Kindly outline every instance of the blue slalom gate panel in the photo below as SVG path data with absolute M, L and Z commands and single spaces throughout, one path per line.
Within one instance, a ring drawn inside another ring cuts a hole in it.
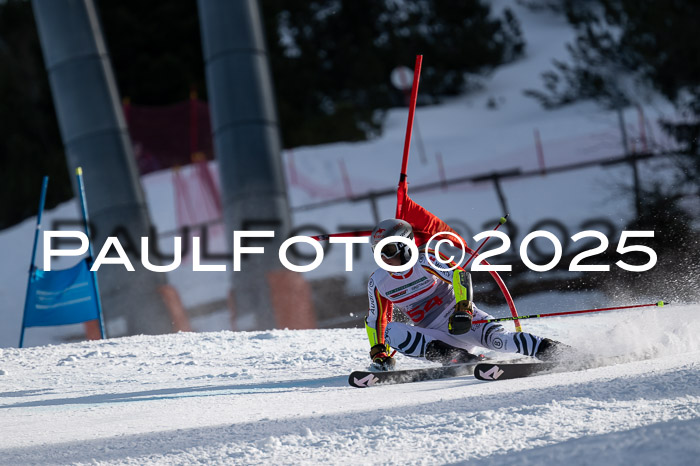
M 100 318 L 99 307 L 95 294 L 94 275 L 90 272 L 87 260 L 83 260 L 69 269 L 48 271 L 36 270 L 30 280 L 28 298 L 25 308 L 24 327 L 52 326 L 78 323 Z

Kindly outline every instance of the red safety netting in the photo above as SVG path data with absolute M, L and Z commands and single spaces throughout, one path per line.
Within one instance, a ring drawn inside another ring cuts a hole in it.
M 208 104 L 195 98 L 187 101 L 167 106 L 149 106 L 133 105 L 127 102 L 123 106 L 128 129 L 133 145 L 138 168 L 141 175 L 163 169 L 190 164 L 195 161 L 214 159 L 209 110 Z

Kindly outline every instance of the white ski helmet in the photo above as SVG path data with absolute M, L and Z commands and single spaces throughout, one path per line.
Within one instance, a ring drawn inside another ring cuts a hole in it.
M 413 229 L 409 223 L 403 220 L 393 218 L 384 220 L 377 225 L 372 232 L 370 238 L 370 244 L 373 251 L 376 246 L 382 239 L 393 236 L 397 236 L 412 239 L 414 238 Z M 398 242 L 386 244 L 382 249 L 382 255 L 387 258 L 391 258 L 401 253 L 402 263 L 407 263 L 410 258 L 410 250 L 406 244 Z

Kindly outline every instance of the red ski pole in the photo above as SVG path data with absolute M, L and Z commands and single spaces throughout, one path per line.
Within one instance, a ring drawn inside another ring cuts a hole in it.
M 472 324 L 477 324 L 508 321 L 519 319 L 526 319 L 548 317 L 579 314 L 616 310 L 649 307 L 662 307 L 666 304 L 664 301 L 660 301 L 656 303 L 638 305 L 624 306 L 605 308 L 570 311 L 556 313 L 552 313 L 529 315 L 514 317 L 507 317 L 473 321 Z
M 472 254 L 462 267 L 466 270 L 467 266 L 482 248 L 488 241 L 492 237 L 488 235 L 482 242 L 479 246 Z M 493 230 L 494 231 L 498 230 L 500 226 L 506 223 L 509 214 L 504 215 L 506 216 L 500 218 L 499 222 Z

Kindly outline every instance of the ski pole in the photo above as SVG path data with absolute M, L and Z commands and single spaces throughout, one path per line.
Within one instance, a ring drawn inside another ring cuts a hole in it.
M 488 241 L 492 237 L 488 235 L 482 242 L 479 246 L 472 254 L 462 267 L 466 270 L 467 266 L 482 248 Z M 509 214 L 504 214 L 506 215 L 500 218 L 499 222 L 493 230 L 494 231 L 498 230 L 500 226 L 506 223 Z
M 538 314 L 513 317 L 507 317 L 473 321 L 472 324 L 477 324 L 497 322 L 510 321 L 518 319 L 526 319 L 548 317 L 579 314 L 615 310 L 637 308 L 650 307 L 654 306 L 658 307 L 662 307 L 666 304 L 670 304 L 668 302 L 660 301 L 656 303 L 637 305 L 604 308 L 570 311 L 555 313 Z
M 309 237 L 317 241 L 328 241 L 332 237 L 358 237 L 369 236 L 372 232 L 372 230 L 359 230 L 361 231 L 347 232 L 326 234 L 311 236 Z

